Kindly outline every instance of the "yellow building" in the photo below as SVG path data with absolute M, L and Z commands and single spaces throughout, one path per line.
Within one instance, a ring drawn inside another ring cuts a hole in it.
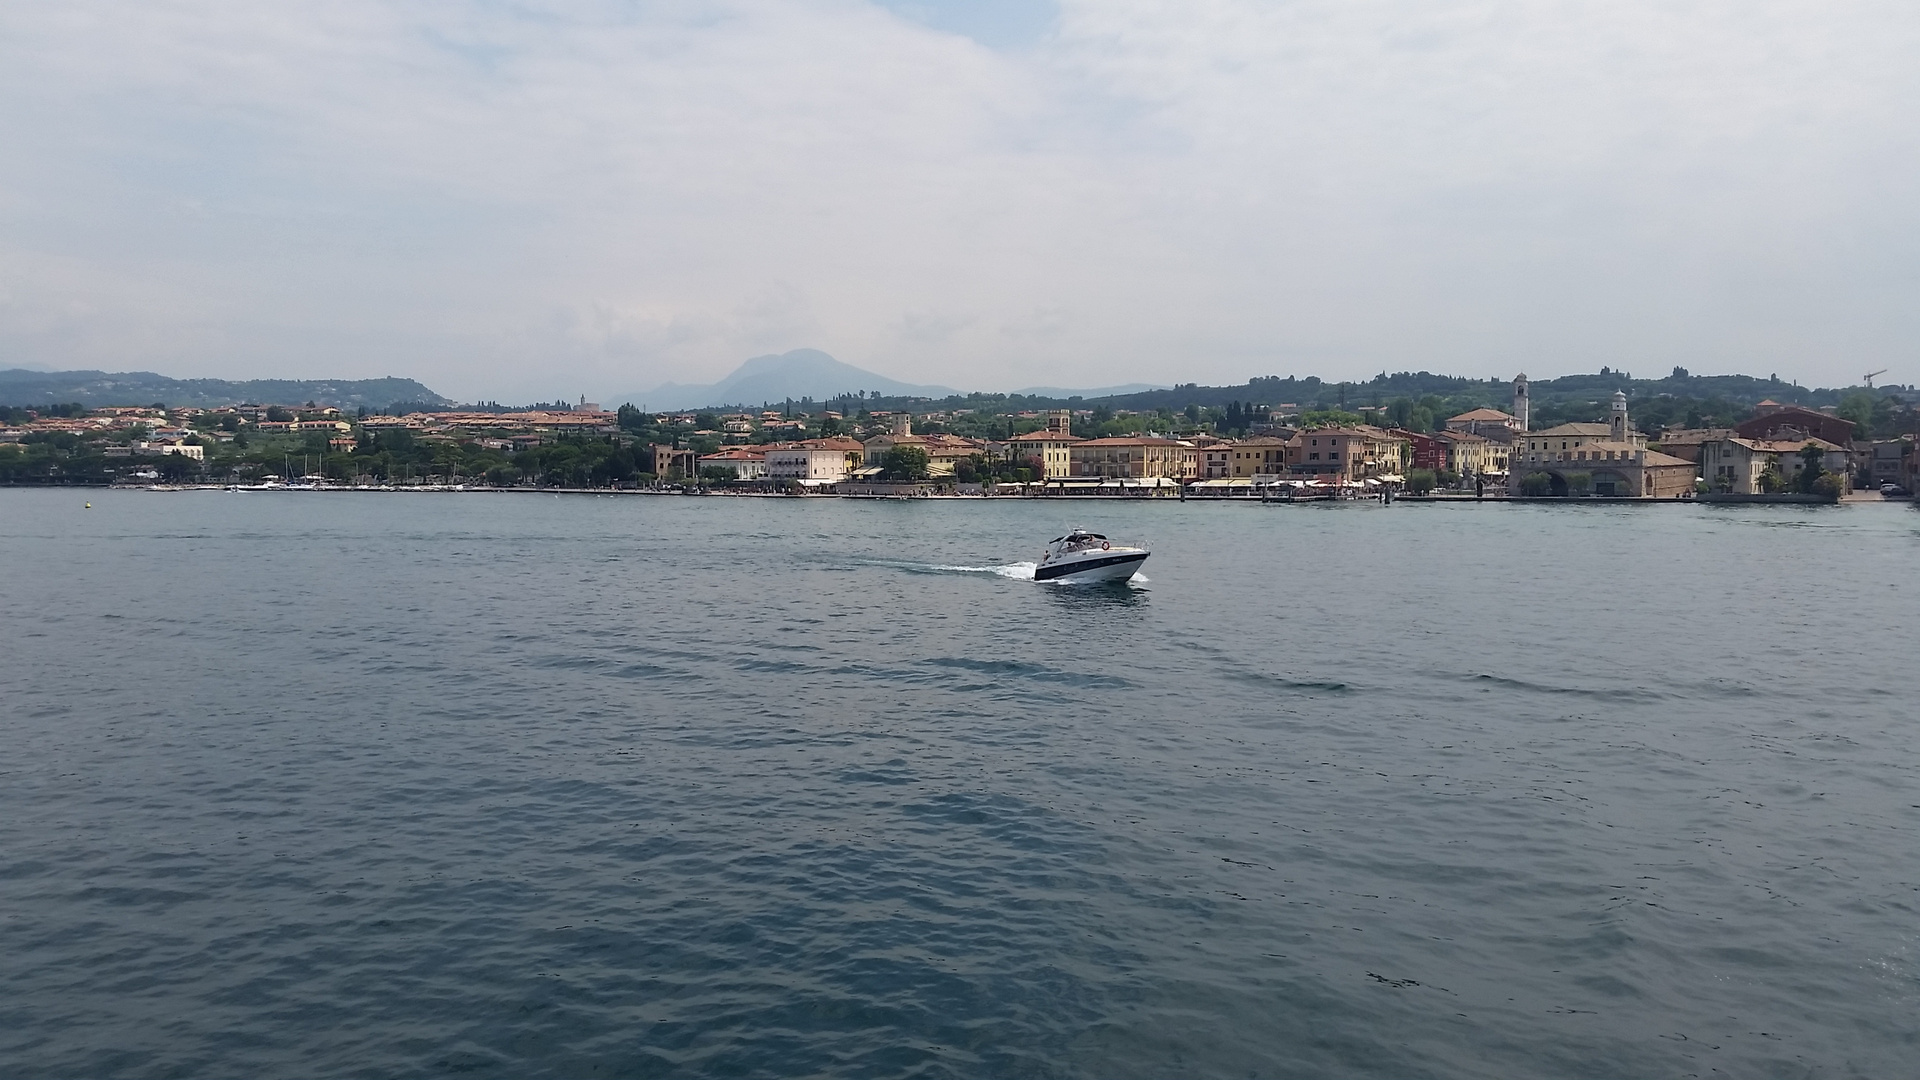
M 1462 477 L 1474 477 L 1492 474 L 1504 474 L 1507 470 L 1507 446 L 1469 432 L 1449 430 L 1436 433 L 1435 437 L 1446 447 L 1446 468 Z
M 1249 477 L 1257 475 L 1273 475 L 1285 472 L 1289 444 L 1287 440 L 1266 436 L 1249 439 L 1235 443 L 1229 448 L 1228 471 L 1227 475 L 1233 477 Z
M 1085 440 L 1058 430 L 1049 429 L 1032 432 L 1012 437 L 1008 442 L 1016 461 L 1038 459 L 1042 467 L 1042 479 L 1059 479 L 1071 476 L 1071 462 L 1070 447 Z
M 1087 440 L 1073 444 L 1069 449 L 1071 476 L 1075 478 L 1160 478 L 1185 479 L 1197 477 L 1199 470 L 1199 450 L 1190 444 L 1175 440 L 1149 437 L 1115 437 Z

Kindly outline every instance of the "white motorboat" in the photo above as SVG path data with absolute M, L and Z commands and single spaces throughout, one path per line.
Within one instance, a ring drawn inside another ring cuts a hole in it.
M 1064 536 L 1053 540 L 1034 572 L 1034 580 L 1073 583 L 1092 583 L 1128 580 L 1151 553 L 1147 549 L 1113 544 L 1106 536 L 1075 528 Z

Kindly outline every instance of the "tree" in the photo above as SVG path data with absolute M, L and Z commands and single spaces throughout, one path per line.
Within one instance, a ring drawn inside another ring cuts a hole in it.
M 716 483 L 726 483 L 735 479 L 735 471 L 727 466 L 709 465 L 701 468 L 699 472 L 700 479 Z
M 1578 495 L 1583 496 L 1589 493 L 1592 487 L 1592 475 L 1587 472 L 1569 472 L 1564 475 L 1569 495 Z
M 929 474 L 929 458 L 924 448 L 913 446 L 895 446 L 887 451 L 882 460 L 882 476 L 889 481 L 900 482 L 911 482 L 925 480 Z
M 1822 463 L 1825 454 L 1818 445 L 1808 442 L 1799 452 L 1802 463 L 1797 480 L 1797 486 L 1802 493 L 1813 493 L 1816 489 L 1816 484 L 1825 472 Z
M 197 475 L 201 467 L 201 463 L 195 459 L 179 454 L 163 454 L 156 465 L 156 470 L 163 479 L 171 483 L 183 481 Z
M 1436 473 L 1432 470 L 1423 468 L 1410 470 L 1406 475 L 1406 486 L 1408 493 L 1416 495 L 1425 495 L 1432 491 L 1436 485 L 1437 479 Z
M 286 422 L 294 419 L 293 414 L 282 406 L 274 405 L 267 408 L 265 419 L 270 422 Z
M 1876 410 L 1879 401 L 1874 394 L 1864 391 L 1853 391 L 1844 396 L 1836 407 L 1836 415 L 1852 422 L 1856 425 L 1856 436 L 1863 438 L 1869 437 L 1875 428 Z
M 1546 472 L 1536 472 L 1525 475 L 1521 483 L 1521 491 L 1523 495 L 1531 497 L 1541 497 L 1549 495 L 1552 489 L 1551 477 Z

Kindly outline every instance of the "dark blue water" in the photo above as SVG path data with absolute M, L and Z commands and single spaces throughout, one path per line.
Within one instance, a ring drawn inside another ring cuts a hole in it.
M 1915 603 L 1920 514 L 1904 507 L 1086 505 L 558 497 L 1 491 L 0 1072 L 10 1076 L 845 1076 L 1913 1076 L 1920 1054 L 1920 752 L 1915 749 Z M 1146 581 L 1112 591 L 1036 585 L 1008 569 L 1073 523 L 1153 545 Z

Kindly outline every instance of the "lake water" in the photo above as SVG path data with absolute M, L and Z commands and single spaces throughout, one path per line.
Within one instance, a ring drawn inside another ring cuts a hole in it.
M 10 1076 L 632 1076 L 1893 1077 L 1920 1057 L 1920 769 L 1914 687 L 1920 513 L 1898 504 L 1810 508 L 1596 505 L 1248 505 L 101 491 L 0 491 L 6 641 L 0 687 L 0 1072 Z M 1016 566 L 1074 524 L 1153 546 L 1144 582 L 1092 589 L 1033 584 Z

